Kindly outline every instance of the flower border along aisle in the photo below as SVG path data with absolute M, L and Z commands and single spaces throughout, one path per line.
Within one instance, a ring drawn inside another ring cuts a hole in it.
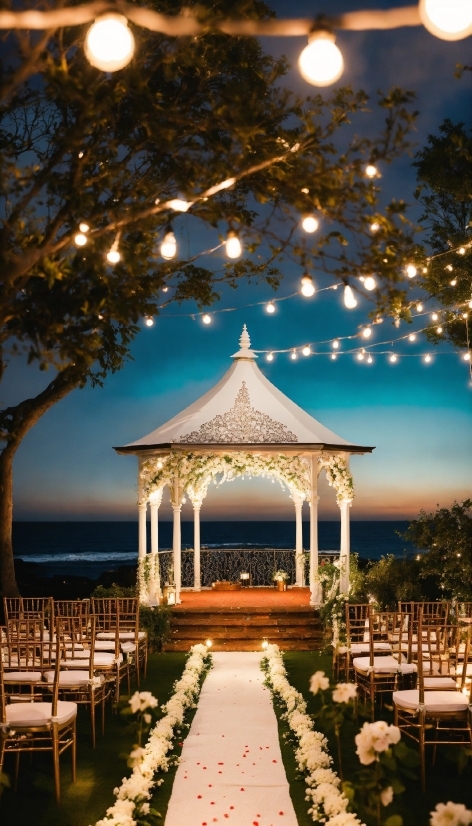
M 163 782 L 155 777 L 158 771 L 168 771 L 171 759 L 167 754 L 173 747 L 174 730 L 182 725 L 186 711 L 194 705 L 200 693 L 203 675 L 211 668 L 211 656 L 206 645 L 198 644 L 190 648 L 189 655 L 182 676 L 174 685 L 174 692 L 166 704 L 161 707 L 165 714 L 157 723 L 151 731 L 144 749 L 135 749 L 132 753 L 134 767 L 130 777 L 124 778 L 120 787 L 115 788 L 116 803 L 108 809 L 105 817 L 96 822 L 95 826 L 136 826 L 136 822 L 146 817 L 149 813 L 153 787 Z M 149 692 L 141 692 L 149 696 L 154 703 L 147 701 L 147 708 L 158 704 Z
M 327 750 L 327 738 L 321 733 L 313 729 L 313 721 L 306 712 L 307 705 L 302 695 L 289 683 L 281 652 L 277 645 L 269 643 L 261 660 L 261 668 L 266 674 L 268 686 L 274 694 L 278 695 L 286 708 L 283 718 L 287 720 L 291 730 L 298 740 L 298 746 L 295 751 L 295 757 L 299 770 L 304 773 L 307 790 L 307 800 L 311 800 L 313 804 L 308 811 L 315 823 L 322 823 L 326 826 L 362 826 L 361 821 L 352 813 L 347 811 L 349 800 L 339 789 L 341 781 L 335 771 L 331 769 L 332 759 Z

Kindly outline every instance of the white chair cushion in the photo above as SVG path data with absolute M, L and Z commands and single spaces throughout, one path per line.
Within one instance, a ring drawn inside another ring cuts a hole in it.
M 453 675 L 462 676 L 463 670 L 463 663 L 460 663 L 455 666 L 451 666 L 451 672 Z M 466 676 L 468 677 L 472 677 L 472 663 L 468 663 L 466 667 Z
M 408 674 L 416 672 L 416 664 L 400 663 L 392 656 L 383 656 L 381 657 L 374 657 L 374 665 L 373 667 L 374 673 L 390 673 L 399 672 L 403 674 Z M 366 674 L 369 672 L 370 666 L 370 657 L 362 657 L 353 659 L 354 669 Z
M 432 690 L 457 690 L 457 686 L 456 682 L 452 677 L 444 676 L 435 676 L 431 677 L 424 677 L 424 685 L 425 689 Z
M 351 645 L 350 650 L 352 654 L 359 654 L 369 651 L 369 644 L 359 643 L 355 643 Z M 391 652 L 391 645 L 386 642 L 374 642 L 374 651 L 381 652 Z
M 7 683 L 11 682 L 14 683 L 37 683 L 41 682 L 42 676 L 41 672 L 33 672 L 20 671 L 16 672 L 4 672 L 4 682 Z
M 7 725 L 16 730 L 24 727 L 43 726 L 47 726 L 51 725 L 52 703 L 36 702 L 38 703 L 23 703 L 7 704 L 5 708 L 6 718 Z M 75 718 L 77 714 L 77 704 L 72 702 L 64 701 L 58 701 L 57 708 L 57 716 L 55 721 L 62 725 Z
M 75 670 L 71 671 L 61 671 L 59 675 L 59 687 L 68 687 L 72 685 L 81 685 L 79 686 L 87 685 L 89 680 L 89 672 L 82 670 Z M 51 687 L 54 681 L 55 671 L 48 671 L 44 673 L 44 681 L 48 683 Z
M 115 632 L 98 632 L 97 635 L 97 639 L 106 640 L 115 639 Z M 135 640 L 135 632 L 119 632 L 119 640 Z M 142 640 L 146 638 L 146 631 L 138 631 L 138 639 Z
M 133 653 L 136 649 L 136 644 L 132 642 L 124 642 L 120 644 L 120 645 L 122 652 L 127 653 Z
M 452 712 L 466 711 L 468 707 L 468 698 L 462 692 L 456 691 L 436 691 L 425 691 L 425 710 L 429 713 Z M 417 690 L 407 690 L 393 693 L 393 700 L 394 704 L 406 710 L 417 711 L 419 700 L 419 691 Z
M 112 666 L 115 661 L 114 653 L 102 652 L 96 652 L 93 659 L 93 664 L 95 668 Z M 84 668 L 84 664 L 90 659 L 89 655 L 88 658 L 81 658 L 67 659 L 61 662 L 61 666 L 68 669 L 71 668 Z M 122 662 L 122 655 L 119 655 L 119 662 Z
M 110 651 L 114 652 L 115 648 L 115 638 L 108 640 L 103 640 L 97 639 L 95 643 L 95 650 L 102 651 Z

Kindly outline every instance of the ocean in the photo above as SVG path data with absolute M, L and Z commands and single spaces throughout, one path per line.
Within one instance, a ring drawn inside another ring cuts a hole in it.
M 13 544 L 15 557 L 38 565 L 39 576 L 76 575 L 96 579 L 102 573 L 124 565 L 133 565 L 137 560 L 138 522 L 25 522 L 13 524 Z M 295 522 L 246 521 L 210 522 L 201 521 L 201 545 L 207 548 L 293 548 L 295 540 Z M 378 559 L 387 554 L 399 556 L 415 554 L 416 548 L 397 536 L 397 532 L 405 532 L 408 521 L 351 521 L 351 551 L 366 559 Z M 340 524 L 336 521 L 319 521 L 319 550 L 339 550 Z M 169 549 L 172 544 L 172 522 L 159 522 L 159 549 Z M 193 548 L 193 522 L 182 522 L 182 548 Z M 309 522 L 303 522 L 304 549 L 309 548 Z M 150 526 L 148 522 L 148 550 L 150 547 Z

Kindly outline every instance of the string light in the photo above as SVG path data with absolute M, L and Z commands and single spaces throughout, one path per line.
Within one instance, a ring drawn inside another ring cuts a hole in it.
M 79 224 L 79 229 L 81 233 L 86 233 L 90 230 L 90 226 L 87 223 L 83 222 Z
M 369 327 L 365 327 L 362 332 L 362 336 L 365 338 L 370 338 L 372 334 L 372 329 Z
M 292 360 L 296 360 L 298 356 L 297 352 L 298 351 L 294 350 L 293 351 L 291 354 L 291 358 Z
M 377 285 L 376 282 L 375 278 L 372 276 L 367 276 L 364 280 L 364 287 L 369 291 L 371 291 L 375 289 Z
M 113 72 L 124 68 L 132 59 L 135 47 L 134 37 L 128 26 L 128 21 L 123 15 L 112 13 L 103 15 L 95 21 L 88 31 L 85 39 L 84 48 L 86 56 L 91 65 L 105 72 Z
M 272 362 L 274 357 L 272 353 L 272 352 L 271 352 L 267 354 L 267 361 L 271 362 L 271 360 Z
M 462 246 L 457 250 L 458 254 L 463 255 L 465 255 L 466 250 L 465 247 Z
M 437 321 L 438 319 L 439 318 L 437 313 L 432 313 L 431 318 L 432 321 Z
M 298 62 L 300 72 L 302 76 L 308 83 L 318 86 L 328 86 L 334 83 L 341 77 L 344 67 L 344 63 L 342 55 L 335 43 L 335 36 L 326 30 L 319 30 L 309 34 L 309 43 L 300 54 Z
M 303 347 L 302 352 L 304 356 L 309 356 L 311 353 L 311 349 L 309 345 L 307 345 Z
M 469 0 L 420 0 L 419 11 L 421 22 L 430 33 L 443 40 L 453 41 L 465 38 L 472 33 L 472 6 Z
M 119 239 L 119 234 L 117 234 L 111 248 L 107 254 L 107 259 L 110 263 L 115 264 L 119 262 L 121 258 L 120 253 L 118 249 Z
M 74 243 L 79 247 L 85 246 L 87 242 L 87 238 L 85 234 L 81 233 L 77 233 L 74 238 Z
M 175 236 L 170 226 L 168 226 L 162 243 L 160 247 L 160 253 L 164 259 L 169 260 L 175 257 L 177 250 L 177 244 Z
M 314 295 L 316 290 L 313 280 L 308 274 L 304 274 L 301 280 L 301 291 L 302 295 L 306 297 L 310 297 Z
M 175 211 L 184 213 L 187 212 L 191 205 L 191 202 L 186 201 L 182 199 L 172 199 L 168 202 L 168 206 Z
M 310 234 L 315 232 L 319 226 L 319 221 L 314 215 L 310 214 L 304 216 L 302 220 L 302 227 L 305 232 Z
M 359 361 L 363 361 L 364 359 L 364 354 L 361 352 L 360 351 L 357 355 L 357 358 Z
M 365 173 L 367 177 L 372 179 L 376 177 L 378 174 L 378 170 L 376 166 L 372 164 L 368 164 L 365 169 Z
M 420 313 L 423 311 L 423 304 L 419 303 L 416 307 L 417 312 Z
M 457 278 L 456 280 L 455 278 L 451 280 L 450 285 L 452 286 L 456 286 L 457 282 Z
M 344 304 L 346 308 L 350 309 L 354 309 L 357 305 L 357 301 L 355 297 L 351 287 L 347 284 L 344 288 Z
M 334 360 L 338 359 L 337 358 L 337 354 L 336 353 L 332 353 L 331 355 L 331 359 Z
M 463 354 L 463 360 L 465 361 L 469 361 L 471 360 L 471 356 L 470 352 L 467 352 Z
M 370 228 L 371 232 L 374 233 L 378 232 L 380 229 L 380 224 L 376 221 L 375 221 L 371 223 Z
M 266 309 L 267 313 L 272 314 L 275 312 L 275 304 L 271 301 L 266 305 Z
M 424 362 L 426 363 L 430 363 L 431 361 L 432 360 L 430 355 L 428 353 L 424 358 Z
M 445 269 L 450 272 L 454 271 L 453 270 L 453 269 L 452 265 L 448 264 L 449 265 L 446 265 Z
M 416 266 L 410 263 L 406 267 L 405 271 L 408 277 L 410 278 L 414 278 L 417 274 L 417 270 Z
M 392 355 L 391 353 L 389 360 L 391 363 L 395 363 L 397 360 L 397 356 L 393 353 Z
M 412 342 L 416 340 L 416 334 L 413 333 L 408 336 L 409 341 Z
M 332 344 L 333 349 L 338 350 L 340 346 L 339 339 L 338 341 L 337 339 L 333 341 Z
M 437 329 L 437 333 L 440 334 L 443 332 L 443 328 L 440 326 L 438 326 Z
M 372 364 L 373 360 L 371 355 L 369 355 L 367 359 L 367 362 L 370 364 Z
M 149 316 L 144 318 L 144 322 L 147 327 L 152 327 L 154 324 L 154 319 L 151 317 Z
M 242 247 L 241 242 L 236 232 L 231 229 L 228 233 L 226 241 L 226 254 L 228 258 L 232 259 L 236 259 L 241 255 L 242 251 Z
M 204 314 L 202 317 L 202 322 L 207 325 L 209 325 L 211 322 L 211 316 L 208 314 Z

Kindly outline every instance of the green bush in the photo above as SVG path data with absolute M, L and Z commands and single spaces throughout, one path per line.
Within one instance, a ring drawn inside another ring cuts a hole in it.
M 140 629 L 147 632 L 150 652 L 160 652 L 164 643 L 169 639 L 170 633 L 170 622 L 171 610 L 165 606 L 158 606 L 152 607 L 140 606 Z M 137 587 L 127 587 L 119 586 L 114 583 L 109 587 L 105 587 L 101 585 L 97 586 L 90 596 L 99 598 L 114 597 L 135 597 L 137 594 Z

